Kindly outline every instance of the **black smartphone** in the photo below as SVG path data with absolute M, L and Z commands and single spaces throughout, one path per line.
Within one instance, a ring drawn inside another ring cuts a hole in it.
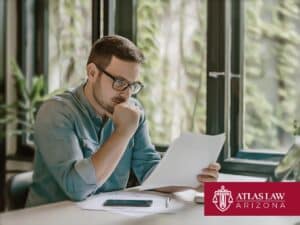
M 150 207 L 152 205 L 153 201 L 151 200 L 137 200 L 119 199 L 109 199 L 105 201 L 103 205 L 105 206 L 109 206 L 130 207 Z

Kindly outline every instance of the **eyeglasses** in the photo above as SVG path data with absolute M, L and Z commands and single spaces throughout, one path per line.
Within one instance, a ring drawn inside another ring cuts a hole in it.
M 120 77 L 116 77 L 111 74 L 105 70 L 101 67 L 95 64 L 98 69 L 113 80 L 112 87 L 115 90 L 119 91 L 123 91 L 127 89 L 129 87 L 133 95 L 135 95 L 137 94 L 143 89 L 144 85 L 139 81 L 134 82 L 130 83 L 125 79 Z

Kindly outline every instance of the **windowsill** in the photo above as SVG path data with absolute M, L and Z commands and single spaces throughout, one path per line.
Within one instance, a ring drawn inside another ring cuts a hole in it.
M 264 150 L 260 151 L 256 150 L 240 150 L 238 152 L 234 158 L 234 159 L 241 160 L 245 160 L 247 159 L 254 162 L 258 162 L 260 161 L 264 163 L 264 164 L 270 162 L 279 162 L 286 152 L 280 152 L 272 150 Z
M 230 158 L 221 162 L 221 172 L 223 173 L 241 175 L 251 176 L 262 177 L 267 177 L 272 174 L 278 162 L 261 160 L 242 159 L 236 158 Z

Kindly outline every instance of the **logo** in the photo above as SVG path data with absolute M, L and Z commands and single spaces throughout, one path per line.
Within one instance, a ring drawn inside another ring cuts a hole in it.
M 221 187 L 221 188 L 215 191 L 214 194 L 212 201 L 216 207 L 219 211 L 224 212 L 229 209 L 229 208 L 233 202 L 233 198 L 231 192 L 232 191 L 227 190 L 223 184 Z
M 257 216 L 272 215 L 300 215 L 300 206 L 299 208 L 300 197 L 299 193 L 300 187 L 300 182 L 206 182 L 204 185 L 205 194 L 204 192 L 204 215 L 210 216 L 213 215 L 253 215 Z

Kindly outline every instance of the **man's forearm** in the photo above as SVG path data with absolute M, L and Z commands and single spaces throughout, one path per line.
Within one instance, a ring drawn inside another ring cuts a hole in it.
M 105 143 L 98 150 L 91 158 L 93 165 L 94 166 L 97 179 L 98 182 L 105 182 L 112 173 L 116 167 L 122 156 L 127 146 L 132 135 L 132 134 L 115 130 Z

